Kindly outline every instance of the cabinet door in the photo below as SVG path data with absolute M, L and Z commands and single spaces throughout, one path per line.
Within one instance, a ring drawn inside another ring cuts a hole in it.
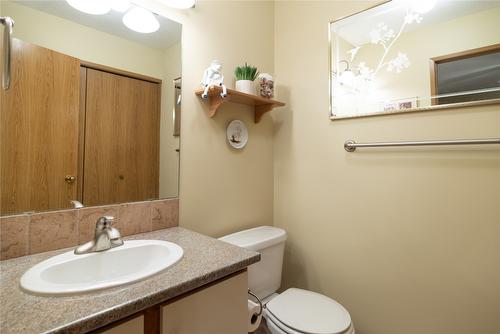
M 159 146 L 160 104 L 161 88 L 160 84 L 145 81 L 89 68 L 86 75 L 87 79 L 85 123 L 85 143 L 83 197 L 83 205 L 97 205 L 144 200 L 158 197 L 159 180 Z
M 162 334 L 242 334 L 247 333 L 247 297 L 248 281 L 247 272 L 245 272 L 189 295 L 181 299 L 168 304 L 162 308 Z
M 139 316 L 135 318 L 122 323 L 104 331 L 100 332 L 102 334 L 144 334 L 144 316 Z
M 75 58 L 13 38 L 12 51 L 12 78 L 11 87 L 8 91 L 0 90 L 0 122 L 1 162 L 0 166 L 1 202 L 0 213 L 5 214 L 26 211 L 38 211 L 71 207 L 70 200 L 77 199 L 76 182 L 66 182 L 66 176 L 77 176 L 79 96 L 79 60 Z

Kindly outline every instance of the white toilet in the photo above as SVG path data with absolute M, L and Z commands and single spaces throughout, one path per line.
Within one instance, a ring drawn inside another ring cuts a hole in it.
M 249 288 L 267 305 L 264 313 L 269 330 L 274 334 L 355 334 L 354 328 L 349 313 L 341 304 L 326 296 L 306 290 L 291 288 L 280 294 L 276 293 L 281 284 L 281 278 L 283 258 L 286 238 L 286 232 L 278 227 L 263 226 L 246 230 L 222 237 L 220 240 L 251 250 L 261 253 L 261 261 L 248 267 L 249 283 Z

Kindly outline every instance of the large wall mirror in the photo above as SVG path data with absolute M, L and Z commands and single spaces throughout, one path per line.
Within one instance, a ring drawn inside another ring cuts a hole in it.
M 15 22 L 11 47 L 11 81 L 9 90 L 1 90 L 1 159 L 0 163 L 1 179 L 1 215 L 100 205 L 174 197 L 178 196 L 180 128 L 174 122 L 180 120 L 181 36 L 182 25 L 134 5 L 132 1 L 113 1 L 113 8 L 99 8 L 99 1 L 88 2 L 97 8 L 85 7 L 85 1 L 0 1 L 2 16 L 11 17 Z
M 500 102 L 500 1 L 396 0 L 386 2 L 366 10 L 330 23 L 330 117 L 335 119 L 413 111 L 429 110 Z

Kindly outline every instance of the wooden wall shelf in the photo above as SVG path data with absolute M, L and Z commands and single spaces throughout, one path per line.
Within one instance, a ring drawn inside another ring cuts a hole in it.
M 276 107 L 285 106 L 285 103 L 262 97 L 256 95 L 248 94 L 237 91 L 231 89 L 227 89 L 228 97 L 222 98 L 220 95 L 222 88 L 218 87 L 212 87 L 208 92 L 209 96 L 207 100 L 209 104 L 209 109 L 208 116 L 211 118 L 215 116 L 220 106 L 226 102 L 230 102 L 254 106 L 254 122 L 258 123 L 262 117 L 263 114 L 270 111 Z M 195 94 L 201 97 L 204 90 L 205 89 L 201 88 L 195 91 Z

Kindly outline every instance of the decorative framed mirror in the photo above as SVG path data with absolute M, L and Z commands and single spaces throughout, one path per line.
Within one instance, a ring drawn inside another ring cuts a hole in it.
M 332 120 L 356 117 L 462 107 L 500 102 L 500 31 L 497 26 L 500 19 L 500 1 L 397 0 L 385 2 L 353 15 L 333 21 L 329 24 L 330 48 L 330 116 Z

